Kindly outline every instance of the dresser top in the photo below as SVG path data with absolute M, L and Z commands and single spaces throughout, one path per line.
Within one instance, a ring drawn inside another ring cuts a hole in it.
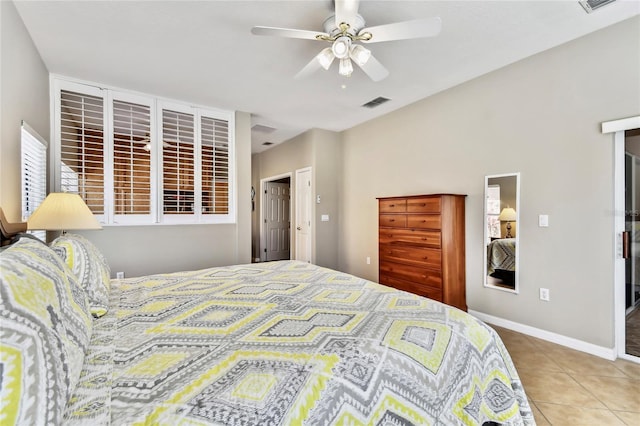
M 465 197 L 468 195 L 464 194 L 442 193 L 432 193 L 434 194 L 412 195 L 401 196 L 383 197 L 377 197 L 376 199 L 380 200 L 385 199 L 383 200 L 392 199 L 407 199 L 418 198 L 433 197 L 450 196 L 461 197 Z

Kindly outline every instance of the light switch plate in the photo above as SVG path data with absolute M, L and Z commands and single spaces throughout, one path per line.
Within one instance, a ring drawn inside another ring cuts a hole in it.
M 539 215 L 539 227 L 548 227 L 549 225 L 549 219 L 548 215 Z
M 328 222 L 330 219 L 328 214 L 322 214 L 321 217 L 321 221 L 324 222 Z

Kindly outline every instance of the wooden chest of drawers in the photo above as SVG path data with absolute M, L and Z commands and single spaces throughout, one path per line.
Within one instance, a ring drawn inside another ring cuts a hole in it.
M 379 283 L 431 298 L 459 308 L 466 311 L 465 278 L 465 195 L 447 194 L 432 194 L 415 196 L 379 198 Z

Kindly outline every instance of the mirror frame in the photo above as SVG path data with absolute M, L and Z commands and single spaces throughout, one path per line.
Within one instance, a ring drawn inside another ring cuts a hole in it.
M 514 285 L 514 289 L 493 284 L 488 282 L 487 251 L 489 237 L 488 232 L 488 223 L 487 200 L 489 183 L 490 179 L 496 178 L 515 177 L 516 181 L 516 203 L 515 207 L 516 213 L 516 223 L 519 224 L 520 220 L 520 172 L 509 173 L 490 175 L 485 175 L 485 180 L 483 202 L 483 286 L 489 288 L 517 294 L 519 291 L 519 259 L 520 249 L 519 236 L 520 234 L 518 226 L 515 237 L 515 262 Z

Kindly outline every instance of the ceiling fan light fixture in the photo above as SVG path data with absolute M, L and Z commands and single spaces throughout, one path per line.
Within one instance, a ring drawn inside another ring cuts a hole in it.
M 351 60 L 348 58 L 342 58 L 341 60 L 340 58 L 339 70 L 339 74 L 343 76 L 350 77 L 353 71 L 353 66 Z
M 360 66 L 365 65 L 371 56 L 371 51 L 367 49 L 361 45 L 353 45 L 350 52 L 350 58 Z
M 320 65 L 326 70 L 328 70 L 332 63 L 335 58 L 335 56 L 332 50 L 332 48 L 324 48 L 316 57 L 316 58 Z
M 333 43 L 332 48 L 333 53 L 337 58 L 342 59 L 348 58 L 349 56 L 351 44 L 351 39 L 346 36 L 341 36 L 336 39 Z

